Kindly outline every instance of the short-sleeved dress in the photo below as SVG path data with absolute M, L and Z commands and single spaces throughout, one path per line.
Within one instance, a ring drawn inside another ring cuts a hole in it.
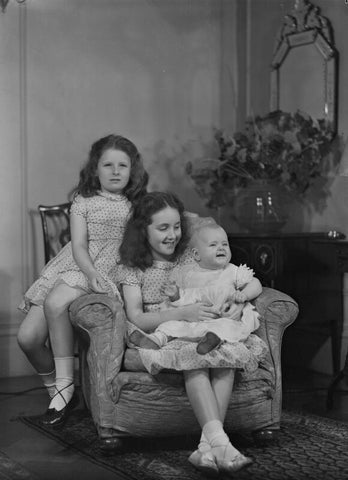
M 179 371 L 206 368 L 237 368 L 242 369 L 246 372 L 251 372 L 256 370 L 261 360 L 265 358 L 268 351 L 266 344 L 256 335 L 252 334 L 244 341 L 230 343 L 226 342 L 221 344 L 219 348 L 204 355 L 198 354 L 196 350 L 197 343 L 178 339 L 169 342 L 163 347 L 158 350 L 139 348 L 139 353 L 146 369 L 152 374 L 156 374 L 163 369 L 173 369 Z M 155 260 L 152 266 L 144 271 L 134 268 L 124 268 L 121 284 L 141 287 L 144 312 L 159 311 L 166 298 L 160 293 L 161 285 L 176 276 L 175 270 L 182 267 L 181 262 L 164 262 Z M 128 321 L 129 333 L 137 328 Z
M 124 233 L 125 225 L 129 215 L 131 204 L 124 195 L 99 192 L 96 196 L 90 197 L 76 196 L 71 207 L 71 213 L 84 217 L 87 224 L 88 251 L 96 269 L 102 276 L 108 287 L 107 294 L 121 298 L 116 284 L 118 276 L 119 248 Z M 87 278 L 77 265 L 73 258 L 71 241 L 42 269 L 39 277 L 27 291 L 19 308 L 27 313 L 31 305 L 43 305 L 46 297 L 57 281 L 62 281 L 72 287 L 77 287 L 91 293 Z

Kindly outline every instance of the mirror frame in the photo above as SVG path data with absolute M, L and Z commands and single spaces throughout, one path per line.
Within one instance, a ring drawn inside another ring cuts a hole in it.
M 290 15 L 285 15 L 283 24 L 279 30 L 276 40 L 271 67 L 271 80 L 270 107 L 271 111 L 277 110 L 281 109 L 280 102 L 280 69 L 291 49 L 310 44 L 314 44 L 324 61 L 324 93 L 323 118 L 330 123 L 333 130 L 336 134 L 337 128 L 337 66 L 338 54 L 333 44 L 333 38 L 331 26 L 327 18 L 320 15 L 319 8 L 313 5 L 307 0 L 295 0 L 295 5 L 293 10 Z

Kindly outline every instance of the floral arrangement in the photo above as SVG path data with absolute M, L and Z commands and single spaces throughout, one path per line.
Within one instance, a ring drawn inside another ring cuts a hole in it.
M 187 163 L 186 168 L 187 172 L 195 182 L 196 189 L 200 195 L 206 199 L 207 206 L 214 208 L 225 203 L 224 196 L 226 189 L 236 191 L 249 185 L 251 181 L 261 179 L 275 182 L 289 191 L 301 195 L 305 193 L 319 177 L 326 178 L 332 166 L 335 151 L 337 147 L 331 127 L 325 120 L 316 120 L 304 113 L 299 111 L 293 114 L 280 111 L 275 111 L 263 116 L 257 116 L 246 121 L 245 130 L 228 137 L 222 130 L 215 130 L 214 138 L 217 143 L 219 153 L 217 158 L 198 159 Z

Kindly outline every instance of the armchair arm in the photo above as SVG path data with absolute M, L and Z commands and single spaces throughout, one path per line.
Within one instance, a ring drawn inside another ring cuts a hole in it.
M 96 422 L 102 412 L 111 407 L 115 395 L 112 389 L 113 380 L 120 370 L 123 358 L 125 346 L 126 320 L 124 311 L 119 301 L 104 294 L 87 294 L 80 297 L 70 305 L 70 319 L 78 333 L 82 355 L 82 359 L 80 367 L 81 382 L 86 402 L 91 409 Z M 87 368 L 89 369 L 90 381 L 92 388 L 83 380 L 89 377 L 84 373 Z M 85 361 L 87 351 L 87 366 Z
M 264 286 L 262 293 L 253 302 L 260 315 L 260 326 L 256 333 L 266 342 L 269 347 L 270 356 L 270 360 L 274 370 L 275 380 L 275 386 L 276 390 L 273 396 L 277 396 L 281 399 L 281 351 L 282 339 L 285 329 L 294 322 L 298 314 L 298 304 L 290 296 L 278 291 Z M 281 400 L 273 404 L 281 405 Z M 279 411 L 276 415 L 280 415 Z
M 275 323 L 279 325 L 284 329 L 294 322 L 298 314 L 298 306 L 295 300 L 286 294 L 274 289 L 266 287 L 263 287 L 262 293 L 252 302 L 261 316 L 263 318 L 267 317 L 267 321 Z
M 280 350 L 283 334 L 286 328 L 295 321 L 298 314 L 298 304 L 289 296 L 281 292 L 271 288 L 263 287 L 263 291 L 253 302 L 260 316 L 260 326 L 256 333 L 270 346 L 271 355 L 276 364 L 280 359 Z

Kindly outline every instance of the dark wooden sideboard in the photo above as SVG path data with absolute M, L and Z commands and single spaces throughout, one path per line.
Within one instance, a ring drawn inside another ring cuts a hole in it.
M 334 374 L 340 370 L 341 343 L 343 324 L 343 273 L 348 271 L 348 242 L 340 240 L 332 240 L 324 233 L 312 233 L 284 234 L 280 233 L 267 235 L 249 234 L 228 234 L 232 253 L 232 262 L 236 264 L 246 264 L 254 269 L 256 275 L 264 286 L 272 287 L 290 295 L 299 303 L 299 315 L 295 323 L 286 330 L 284 338 L 282 358 L 284 366 L 300 366 L 306 368 L 310 367 L 311 361 L 327 340 L 331 339 L 332 355 L 332 367 Z

